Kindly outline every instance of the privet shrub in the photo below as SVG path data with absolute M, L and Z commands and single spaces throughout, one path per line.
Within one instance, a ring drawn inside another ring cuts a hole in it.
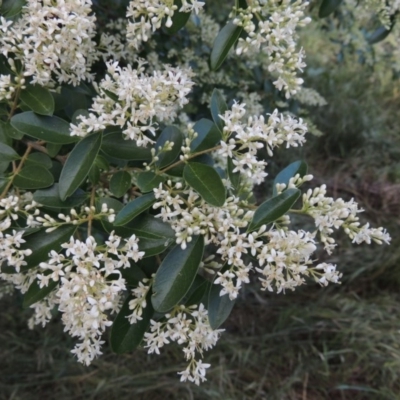
M 324 286 L 341 278 L 335 265 L 315 261 L 315 252 L 320 244 L 329 254 L 335 249 L 334 231 L 341 227 L 354 243 L 389 243 L 390 237 L 384 229 L 360 224 L 358 203 L 330 197 L 324 185 L 302 192 L 301 185 L 313 179 L 303 161 L 294 161 L 274 178 L 272 196 L 258 205 L 252 191 L 267 177 L 268 163 L 278 145 L 286 148 L 304 145 L 308 123 L 294 114 L 299 107 L 324 105 L 324 99 L 310 88 L 303 88 L 300 74 L 305 67 L 304 51 L 298 44 L 297 30 L 310 24 L 328 24 L 311 21 L 314 14 L 333 19 L 341 16 L 337 2 L 323 0 L 316 11 L 307 1 L 275 0 L 237 0 L 228 5 L 191 0 L 142 0 L 103 2 L 87 0 L 4 0 L 1 7 L 0 144 L 0 262 L 3 293 L 14 287 L 23 292 L 23 305 L 34 309 L 29 325 L 46 324 L 57 309 L 67 332 L 78 339 L 72 353 L 87 366 L 101 353 L 106 328 L 111 327 L 110 345 L 116 353 L 130 352 L 140 344 L 150 353 L 158 353 L 165 344 L 176 341 L 181 347 L 188 367 L 179 373 L 182 381 L 203 382 L 209 365 L 203 361 L 203 352 L 215 346 L 242 286 L 256 275 L 262 290 L 284 292 L 312 280 Z M 309 231 L 291 226 L 291 214 L 302 214 L 312 218 L 316 227 Z M 396 7 L 381 12 L 384 32 L 388 34 Z

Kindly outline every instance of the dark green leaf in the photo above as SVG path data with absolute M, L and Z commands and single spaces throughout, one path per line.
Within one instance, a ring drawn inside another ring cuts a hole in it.
M 13 181 L 13 185 L 21 189 L 38 189 L 45 188 L 51 186 L 54 182 L 54 178 L 50 171 L 42 166 L 39 165 L 35 166 L 28 165 L 23 167 L 21 171 L 16 175 Z
M 193 128 L 197 134 L 197 136 L 192 142 L 190 147 L 192 153 L 194 153 L 209 149 L 215 146 L 219 143 L 222 138 L 221 134 L 216 125 L 211 121 L 207 119 L 203 118 L 195 123 Z
M 19 14 L 21 11 L 26 2 L 25 0 L 3 0 L 0 11 L 0 14 L 7 18 L 11 18 Z
M 164 222 L 159 218 L 146 214 L 147 215 L 142 215 L 134 219 L 129 225 L 133 231 L 139 239 L 143 238 L 154 239 L 171 239 L 175 238 L 175 232 L 168 223 Z
M 179 11 L 182 6 L 182 1 L 180 0 L 174 0 L 174 4 L 178 7 L 174 14 L 172 18 L 172 24 L 170 27 L 166 27 L 166 29 L 169 34 L 173 34 L 177 32 L 186 25 L 186 24 L 190 17 L 191 13 L 189 12 L 181 12 Z
M 62 146 L 61 144 L 47 143 L 46 148 L 48 153 L 50 157 L 55 157 L 59 152 Z
M 132 310 L 129 309 L 129 302 L 134 299 L 130 295 L 124 303 L 121 309 L 113 323 L 111 330 L 110 344 L 113 352 L 120 354 L 133 351 L 141 342 L 145 333 L 148 329 L 150 325 L 150 320 L 153 316 L 154 312 L 150 299 L 148 297 L 146 306 L 143 310 L 142 319 L 134 324 L 130 323 L 127 317 L 132 314 Z
M 89 196 L 83 190 L 79 189 L 74 192 L 70 197 L 64 201 L 60 200 L 59 191 L 59 184 L 55 183 L 53 186 L 47 189 L 39 190 L 36 191 L 33 196 L 33 199 L 38 203 L 49 208 L 53 208 L 57 209 L 62 208 L 70 209 L 78 206 L 82 204 Z
M 119 171 L 113 175 L 110 181 L 110 189 L 113 194 L 117 197 L 122 197 L 128 190 L 131 186 L 131 176 L 129 172 L 123 171 Z
M 175 161 L 180 153 L 183 141 L 183 136 L 181 132 L 177 127 L 173 126 L 167 126 L 162 132 L 156 143 L 155 147 L 157 151 L 158 160 L 156 164 L 159 168 L 163 168 L 169 165 Z M 159 153 L 159 148 L 163 147 L 167 141 L 173 143 L 172 149 L 170 151 L 164 152 Z
M 211 282 L 207 280 L 199 275 L 196 275 L 194 282 L 187 294 L 186 294 L 184 303 L 187 307 L 195 304 L 199 304 L 208 293 Z
M 51 169 L 52 167 L 52 161 L 49 156 L 43 153 L 38 152 L 34 153 L 30 153 L 25 162 L 25 166 L 35 166 L 39 165 L 47 169 Z
M 276 220 L 288 212 L 293 205 L 299 197 L 301 193 L 299 189 L 289 189 L 276 196 L 270 199 L 261 204 L 255 212 L 252 220 L 249 226 L 247 231 L 250 232 L 258 229 L 262 226 L 270 223 Z
M 11 125 L 19 131 L 34 138 L 48 142 L 58 144 L 66 144 L 75 142 L 79 140 L 79 138 L 75 136 L 70 136 L 70 126 L 68 122 L 56 116 L 46 116 L 38 115 L 30 111 L 14 115 L 11 120 Z
M 238 171 L 234 173 L 233 171 L 235 168 L 235 166 L 231 157 L 228 157 L 228 161 L 227 165 L 228 175 L 230 181 L 234 189 L 236 190 L 239 188 L 240 182 L 240 174 Z
M 0 121 L 0 125 L 3 133 L 4 133 L 11 139 L 15 139 L 17 140 L 21 139 L 24 135 L 23 133 L 15 129 L 12 126 L 9 122 L 6 122 Z
M 27 308 L 48 296 L 57 286 L 59 282 L 51 279 L 48 284 L 48 285 L 41 288 L 36 280 L 31 284 L 28 290 L 23 297 L 23 308 Z
M 100 179 L 100 170 L 98 166 L 94 163 L 91 168 L 89 172 L 88 177 L 89 181 L 94 185 L 96 185 L 99 183 Z
M 149 193 L 141 196 L 128 203 L 117 215 L 115 220 L 114 225 L 118 226 L 127 224 L 130 221 L 152 206 L 156 201 L 155 197 L 153 193 Z
M 122 276 L 125 280 L 128 286 L 133 287 L 137 287 L 138 283 L 144 279 L 147 278 L 146 274 L 136 265 L 131 263 L 131 266 L 128 268 L 122 268 L 118 271 L 120 271 Z
M 155 239 L 143 238 L 139 238 L 139 250 L 145 252 L 144 258 L 160 254 L 167 250 L 169 246 L 173 243 L 174 243 L 174 239 Z
M 332 13 L 338 8 L 342 1 L 343 0 L 323 0 L 319 9 L 319 18 L 324 18 L 328 16 Z
M 288 184 L 291 178 L 298 174 L 302 177 L 306 175 L 307 173 L 308 168 L 306 163 L 305 162 L 300 160 L 292 163 L 285 168 L 280 172 L 278 174 L 274 180 L 273 189 L 273 195 L 276 196 L 277 192 L 276 188 L 276 184 Z
M 15 151 L 13 148 L 3 143 L 0 143 L 0 158 L 1 162 L 8 162 L 19 159 L 20 157 Z
M 230 300 L 228 293 L 220 297 L 221 286 L 216 284 L 212 284 L 210 288 L 208 300 L 208 313 L 210 325 L 213 329 L 217 329 L 223 324 L 230 314 L 234 306 L 235 301 Z
M 225 188 L 219 175 L 213 167 L 198 163 L 188 163 L 185 167 L 183 176 L 185 180 L 193 189 L 197 191 L 204 200 L 210 204 L 221 208 L 225 202 L 226 196 Z
M 379 42 L 383 40 L 389 35 L 391 31 L 393 26 L 389 30 L 384 27 L 385 26 L 380 26 L 371 34 L 369 35 L 367 39 L 369 44 L 374 44 Z
M 41 86 L 37 85 L 27 85 L 26 88 L 21 91 L 20 95 L 20 99 L 34 112 L 38 114 L 51 116 L 54 111 L 54 99 L 51 94 L 49 90 Z
M 100 148 L 103 135 L 96 133 L 85 137 L 75 146 L 68 158 L 63 168 L 59 181 L 60 182 L 59 189 L 61 200 L 64 200 L 76 191 L 76 190 L 85 179 L 87 176 L 94 162 Z
M 32 234 L 26 237 L 26 242 L 21 245 L 21 249 L 32 249 L 32 254 L 24 258 L 28 265 L 21 267 L 21 271 L 25 271 L 29 269 L 37 266 L 41 263 L 49 259 L 48 253 L 52 250 L 59 252 L 61 249 L 61 244 L 68 242 L 70 238 L 74 233 L 77 227 L 73 225 L 65 225 L 58 228 L 51 233 L 47 233 L 44 229 L 38 232 Z
M 203 255 L 204 247 L 204 240 L 202 236 L 196 236 L 191 240 L 184 251 L 179 244 L 171 250 L 164 259 L 159 268 L 154 279 L 152 301 L 154 309 L 159 312 L 167 312 L 181 301 L 189 290 L 195 278 Z
M 135 141 L 131 140 L 125 140 L 121 131 L 116 132 L 112 132 L 104 135 L 102 146 L 102 151 L 108 155 L 119 159 L 128 160 L 151 160 L 151 153 L 150 148 L 138 147 Z
M 217 126 L 220 132 L 223 133 L 223 129 L 225 124 L 223 120 L 218 116 L 220 115 L 224 115 L 224 114 L 228 109 L 228 108 L 223 95 L 218 89 L 214 89 L 213 93 L 212 94 L 210 106 L 211 110 L 212 117 L 216 126 Z
M 214 42 L 210 60 L 211 69 L 216 70 L 220 67 L 227 56 L 230 50 L 238 40 L 243 28 L 235 25 L 231 20 L 218 34 Z
M 161 183 L 165 180 L 162 176 L 158 175 L 153 172 L 149 171 L 146 171 L 139 174 L 137 180 L 137 185 L 143 194 L 144 193 L 152 192 L 154 188 L 158 188 L 160 184 Z

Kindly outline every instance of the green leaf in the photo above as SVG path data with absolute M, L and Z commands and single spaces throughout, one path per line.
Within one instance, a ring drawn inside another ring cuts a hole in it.
M 125 280 L 128 286 L 133 287 L 137 287 L 139 282 L 148 277 L 146 275 L 136 264 L 131 263 L 131 266 L 128 268 L 122 268 L 118 271 L 120 271 L 122 276 Z
M 25 162 L 25 166 L 35 166 L 39 165 L 47 169 L 51 169 L 52 167 L 52 161 L 49 156 L 43 153 L 37 152 L 34 153 L 30 153 Z
M 149 193 L 141 196 L 128 203 L 117 215 L 115 220 L 114 225 L 118 226 L 127 224 L 130 221 L 152 206 L 156 201 L 155 197 L 153 193 Z
M 155 310 L 159 312 L 167 312 L 181 301 L 189 290 L 194 280 L 203 256 L 204 246 L 204 239 L 202 236 L 192 237 L 192 241 L 188 243 L 186 249 L 183 250 L 179 244 L 169 252 L 161 264 L 155 276 L 153 287 L 152 303 Z
M 228 176 L 231 183 L 234 189 L 236 190 L 239 188 L 240 184 L 240 172 L 235 172 L 234 174 L 233 170 L 235 169 L 235 166 L 231 157 L 228 157 L 228 161 L 227 166 Z
M 129 309 L 129 302 L 134 299 L 133 296 L 129 296 L 124 303 L 120 311 L 114 321 L 111 330 L 110 344 L 113 352 L 120 354 L 133 351 L 141 342 L 145 333 L 148 329 L 150 325 L 150 321 L 154 313 L 153 307 L 149 298 L 147 298 L 147 304 L 142 313 L 142 319 L 133 324 L 130 323 L 127 317 L 132 314 L 132 310 Z
M 212 94 L 210 106 L 212 118 L 213 118 L 215 124 L 218 128 L 221 133 L 223 133 L 223 129 L 225 124 L 223 120 L 218 116 L 220 115 L 224 115 L 224 114 L 228 109 L 228 108 L 223 95 L 222 92 L 215 88 Z
M 99 183 L 100 179 L 100 170 L 98 166 L 94 163 L 93 164 L 88 174 L 88 178 L 90 182 L 92 185 L 96 185 Z
M 26 242 L 21 245 L 21 249 L 32 249 L 32 255 L 25 257 L 26 265 L 21 267 L 21 271 L 25 271 L 29 269 L 37 266 L 41 263 L 49 259 L 48 253 L 52 250 L 59 252 L 63 243 L 68 242 L 70 238 L 74 233 L 76 231 L 77 227 L 73 225 L 64 225 L 49 233 L 45 232 L 45 229 L 30 235 L 25 238 Z
M 259 229 L 263 225 L 268 224 L 276 220 L 288 212 L 293 205 L 299 197 L 301 193 L 299 189 L 289 189 L 276 196 L 270 199 L 261 204 L 255 212 L 252 220 L 247 230 L 249 232 Z
M 62 146 L 61 144 L 47 143 L 46 148 L 48 153 L 50 157 L 55 157 L 59 152 Z
M 30 85 L 28 84 L 25 89 L 22 90 L 20 94 L 20 98 L 24 104 L 28 106 L 32 111 L 38 114 L 51 116 L 54 112 L 54 99 L 51 94 L 49 90 L 39 85 Z
M 139 250 L 145 252 L 144 258 L 145 258 L 160 254 L 167 250 L 175 241 L 174 239 L 155 239 L 143 238 L 139 238 Z
M 39 189 L 51 186 L 54 182 L 54 178 L 50 171 L 44 167 L 39 165 L 35 166 L 29 165 L 23 167 L 21 171 L 16 175 L 13 181 L 13 185 L 21 189 Z
M 131 184 L 131 176 L 129 172 L 123 171 L 119 171 L 113 175 L 110 181 L 110 189 L 113 194 L 117 197 L 122 197 L 128 190 L 132 185 Z
M 40 288 L 38 281 L 35 280 L 30 286 L 28 290 L 23 297 L 23 308 L 27 308 L 48 296 L 57 286 L 59 282 L 58 281 L 50 280 L 47 286 Z
M 174 4 L 178 7 L 174 14 L 172 18 L 172 24 L 170 27 L 166 27 L 166 31 L 170 34 L 173 34 L 177 32 L 186 25 L 186 24 L 190 17 L 191 13 L 189 12 L 180 12 L 179 10 L 182 6 L 182 1 L 180 0 L 174 0 Z
M 391 32 L 394 25 L 394 23 L 393 23 L 388 31 L 388 29 L 387 29 L 383 26 L 378 27 L 373 33 L 367 36 L 367 40 L 369 44 L 374 44 L 379 42 L 385 39 L 390 33 Z
M 319 18 L 324 18 L 328 16 L 332 13 L 338 8 L 342 1 L 343 0 L 323 0 L 321 5 L 319 9 Z
M 79 140 L 79 138 L 75 136 L 70 136 L 70 126 L 68 122 L 56 116 L 47 116 L 37 115 L 31 111 L 27 111 L 16 115 L 12 117 L 11 122 L 12 127 L 21 132 L 37 139 L 56 144 L 67 144 L 75 142 Z
M 4 16 L 6 18 L 11 18 L 21 13 L 22 7 L 25 5 L 26 1 L 24 0 L 3 0 L 0 10 L 0 14 Z
M 59 181 L 60 182 L 59 187 L 60 197 L 62 201 L 74 193 L 87 176 L 93 164 L 101 146 L 102 138 L 102 134 L 96 133 L 85 137 L 75 146 L 68 158 L 63 168 Z
M 136 234 L 139 239 L 145 238 L 154 239 L 175 239 L 175 232 L 168 223 L 164 222 L 158 218 L 151 215 L 145 214 L 147 215 L 141 215 L 133 220 L 129 226 L 133 227 L 132 228 L 132 232 Z
M 20 156 L 15 151 L 13 148 L 3 143 L 0 143 L 0 158 L 1 162 L 9 162 L 15 160 L 20 159 Z
M 277 195 L 276 184 L 288 184 L 291 178 L 298 174 L 302 177 L 306 175 L 308 170 L 307 164 L 303 161 L 300 160 L 292 163 L 285 168 L 275 177 L 273 185 L 273 195 L 275 196 Z
M 138 147 L 135 141 L 131 140 L 125 140 L 121 131 L 104 134 L 102 146 L 102 151 L 108 155 L 119 159 L 128 160 L 151 160 L 151 153 L 150 148 Z
M 183 136 L 181 132 L 177 127 L 173 126 L 167 126 L 162 132 L 156 143 L 155 148 L 157 152 L 158 160 L 156 164 L 159 168 L 163 168 L 169 165 L 175 161 L 178 157 L 181 151 L 183 140 Z M 172 149 L 170 151 L 164 152 L 159 153 L 159 148 L 164 146 L 167 141 L 173 143 Z
M 219 143 L 222 138 L 221 134 L 219 130 L 215 124 L 210 120 L 203 118 L 195 123 L 193 128 L 197 134 L 197 136 L 192 142 L 190 148 L 192 153 L 194 153 L 209 149 L 215 146 Z
M 183 176 L 185 180 L 193 189 L 197 191 L 204 200 L 210 204 L 221 208 L 225 202 L 226 196 L 225 188 L 219 175 L 214 168 L 204 164 L 196 163 L 189 163 L 185 166 Z
M 154 188 L 158 188 L 160 184 L 161 183 L 165 180 L 162 176 L 158 175 L 153 172 L 149 171 L 146 171 L 139 174 L 137 180 L 137 185 L 141 191 L 143 193 L 147 193 L 153 191 Z
M 213 329 L 217 329 L 223 324 L 230 314 L 234 306 L 235 301 L 230 300 L 228 293 L 220 297 L 221 286 L 216 284 L 212 284 L 210 288 L 208 299 L 208 313 L 210 325 Z
M 13 128 L 11 124 L 8 122 L 6 122 L 0 121 L 0 124 L 2 132 L 7 135 L 8 138 L 12 139 L 21 140 L 24 135 L 23 133 Z M 11 145 L 11 140 L 10 143 Z
M 196 275 L 194 282 L 191 287 L 187 294 L 186 294 L 184 303 L 187 307 L 192 305 L 201 303 L 204 298 L 208 293 L 210 288 L 211 282 L 207 280 L 199 275 Z
M 230 50 L 238 40 L 243 28 L 235 25 L 231 20 L 218 34 L 214 42 L 210 60 L 211 69 L 216 70 L 220 67 L 227 56 Z
M 55 183 L 53 186 L 47 189 L 39 190 L 36 191 L 33 196 L 33 200 L 42 205 L 48 208 L 52 208 L 59 209 L 59 208 L 66 209 L 70 209 L 78 206 L 82 204 L 88 197 L 86 192 L 80 189 L 76 190 L 69 198 L 64 201 L 60 200 L 59 189 L 59 184 Z

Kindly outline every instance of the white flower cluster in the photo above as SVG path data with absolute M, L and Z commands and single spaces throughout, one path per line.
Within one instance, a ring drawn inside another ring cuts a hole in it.
M 32 77 L 32 82 L 45 86 L 51 86 L 55 82 L 59 83 L 66 82 L 75 85 L 85 79 L 91 80 L 90 67 L 97 58 L 97 51 L 93 40 L 95 33 L 95 18 L 91 13 L 91 0 L 27 0 L 26 5 L 23 9 L 22 16 L 15 21 L 8 21 L 0 16 L 0 29 L 2 33 L 0 37 L 0 45 L 2 49 L 2 54 L 8 58 L 14 57 L 23 63 L 23 75 Z
M 359 244 L 365 242 L 369 244 L 373 241 L 379 244 L 385 243 L 389 244 L 391 239 L 389 234 L 382 228 L 370 228 L 368 223 L 361 227 L 357 214 L 363 211 L 353 199 L 347 202 L 340 198 L 336 199 L 326 196 L 326 185 L 313 189 L 309 189 L 303 196 L 303 205 L 302 212 L 306 213 L 314 218 L 316 226 L 320 234 L 321 241 L 325 244 L 325 248 L 329 254 L 336 245 L 334 240 L 331 236 L 335 229 L 343 228 L 345 232 L 355 243 Z
M 115 62 L 107 62 L 107 75 L 99 84 L 99 94 L 94 100 L 89 116 L 80 116 L 81 122 L 77 125 L 71 125 L 71 135 L 84 137 L 89 133 L 103 129 L 107 126 L 118 126 L 122 128 L 126 139 L 134 140 L 138 146 L 145 146 L 153 141 L 144 134 L 148 131 L 154 135 L 157 125 L 157 121 L 172 121 L 176 115 L 176 110 L 188 102 L 186 97 L 192 88 L 191 71 L 167 66 L 164 72 L 155 71 L 151 76 L 145 75 L 143 63 L 136 70 L 129 66 L 122 68 Z
M 127 28 L 127 38 L 130 45 L 136 49 L 140 48 L 140 43 L 148 41 L 154 31 L 160 28 L 163 20 L 165 19 L 165 27 L 172 27 L 172 18 L 175 12 L 179 11 L 180 12 L 189 13 L 193 10 L 197 14 L 204 5 L 204 1 L 190 0 L 182 0 L 182 4 L 180 8 L 175 4 L 173 0 L 131 0 L 128 7 L 126 16 L 129 20 Z
M 306 88 L 302 87 L 294 96 L 295 99 L 301 103 L 305 105 L 313 106 L 317 106 L 319 107 L 327 105 L 327 101 L 315 90 L 310 88 Z
M 172 342 L 176 342 L 180 345 L 184 345 L 183 350 L 186 359 L 189 363 L 186 369 L 179 373 L 181 376 L 181 381 L 188 381 L 193 382 L 198 385 L 205 380 L 206 370 L 211 365 L 196 359 L 197 352 L 202 356 L 204 352 L 214 347 L 218 340 L 222 329 L 213 330 L 209 324 L 208 313 L 203 304 L 186 307 L 182 305 L 176 306 L 172 312 L 165 315 L 166 322 L 151 320 L 150 332 L 145 333 L 144 340 L 149 354 L 153 353 L 160 354 L 160 349 L 166 344 Z
M 279 114 L 277 109 L 270 115 L 266 123 L 264 116 L 251 116 L 247 118 L 247 123 L 243 121 L 246 113 L 245 104 L 234 103 L 231 110 L 226 111 L 225 114 L 220 116 L 225 121 L 224 132 L 224 137 L 220 144 L 222 148 L 217 152 L 223 157 L 231 157 L 235 166 L 234 172 L 238 172 L 252 180 L 253 184 L 258 184 L 262 183 L 267 175 L 265 168 L 267 164 L 265 161 L 257 159 L 257 151 L 265 147 L 269 155 L 272 156 L 274 148 L 281 145 L 286 142 L 286 148 L 301 146 L 305 141 L 305 135 L 307 131 L 307 127 L 303 122 L 301 118 L 298 120 L 288 115 Z
M 46 299 L 47 304 L 35 305 L 35 322 L 44 324 L 50 316 L 49 312 L 56 304 L 62 315 L 62 320 L 65 326 L 65 331 L 69 332 L 73 337 L 78 337 L 80 341 L 72 351 L 82 363 L 89 365 L 96 356 L 101 354 L 102 335 L 106 328 L 112 324 L 107 314 L 119 311 L 121 295 L 126 288 L 125 281 L 118 269 L 130 267 L 130 259 L 137 261 L 145 254 L 138 249 L 138 240 L 134 234 L 123 243 L 120 237 L 111 233 L 104 246 L 98 246 L 94 238 L 90 236 L 84 242 L 71 237 L 70 241 L 62 245 L 66 255 L 52 250 L 49 254 L 49 260 L 40 264 L 41 273 L 37 275 L 41 287 L 47 286 L 51 280 L 60 282 L 50 300 Z
M 296 28 L 306 26 L 312 19 L 304 16 L 305 9 L 309 6 L 308 1 L 298 0 L 294 1 L 288 0 L 275 0 L 269 1 L 255 0 L 245 9 L 235 9 L 233 14 L 234 18 L 233 22 L 237 25 L 243 27 L 248 36 L 244 39 L 240 38 L 236 50 L 237 54 L 245 53 L 249 51 L 257 54 L 260 50 L 268 56 L 268 71 L 277 76 L 277 78 L 274 84 L 279 90 L 285 90 L 287 98 L 295 94 L 303 83 L 303 79 L 297 77 L 297 71 L 303 71 L 305 64 L 303 60 L 305 56 L 303 49 L 297 51 L 296 47 L 297 43 Z M 254 22 L 258 18 L 258 25 Z
M 38 204 L 32 200 L 30 195 L 18 196 L 11 195 L 0 200 L 0 273 L 2 264 L 15 268 L 15 272 L 19 273 L 22 266 L 26 265 L 25 257 L 32 254 L 32 249 L 21 249 L 21 245 L 26 242 L 22 237 L 25 232 L 24 230 L 20 230 L 16 231 L 14 228 L 10 233 L 10 228 L 13 222 L 19 218 L 19 214 L 23 215 L 27 217 L 27 228 L 31 226 L 30 221 L 32 221 L 34 215 L 38 215 L 39 213 Z
M 287 289 L 294 290 L 294 288 L 305 283 L 304 277 L 311 274 L 315 276 L 314 269 L 318 270 L 323 269 L 325 273 L 323 274 L 319 273 L 316 279 L 319 283 L 326 285 L 329 281 L 337 283 L 341 276 L 336 270 L 334 265 L 330 264 L 319 265 L 314 268 L 308 267 L 314 261 L 310 258 L 316 249 L 314 238 L 315 234 L 303 231 L 290 231 L 281 229 L 266 231 L 267 240 L 257 257 L 261 267 L 255 270 L 264 276 L 259 278 L 262 284 L 263 290 L 267 289 L 272 292 L 275 285 L 277 293 Z

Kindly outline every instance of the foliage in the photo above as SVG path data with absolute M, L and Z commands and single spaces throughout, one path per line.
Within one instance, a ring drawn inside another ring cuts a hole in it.
M 304 284 L 308 278 L 322 285 L 339 281 L 342 275 L 331 262 L 312 262 L 320 244 L 329 255 L 337 247 L 333 232 L 341 227 L 354 243 L 389 243 L 390 237 L 384 229 L 360 223 L 356 201 L 329 198 L 325 184 L 301 192 L 300 187 L 313 179 L 303 161 L 291 163 L 274 180 L 271 197 L 258 206 L 253 193 L 256 186 L 265 182 L 267 162 L 282 145 L 295 148 L 304 145 L 307 125 L 295 112 L 301 102 L 307 106 L 324 105 L 324 99 L 311 90 L 303 90 L 299 74 L 305 66 L 303 49 L 299 49 L 297 29 L 310 24 L 307 2 L 276 1 L 266 2 L 235 1 L 220 24 L 212 18 L 213 5 L 203 11 L 203 1 L 142 1 L 118 2 L 118 7 L 108 11 L 102 3 L 87 0 L 55 2 L 28 0 L 14 3 L 2 2 L 2 53 L 0 83 L 1 116 L 0 239 L 1 278 L 24 293 L 23 305 L 35 309 L 29 324 L 48 324 L 55 306 L 61 314 L 65 330 L 79 340 L 72 351 L 86 366 L 102 353 L 103 333 L 111 325 L 111 346 L 116 353 L 131 351 L 142 342 L 149 353 L 159 353 L 164 345 L 174 341 L 183 346 L 187 367 L 179 373 L 182 381 L 203 382 L 210 364 L 203 362 L 203 352 L 214 346 L 223 330 L 219 328 L 229 314 L 241 288 L 256 274 L 263 290 L 282 292 Z M 320 17 L 338 18 L 344 25 L 349 17 L 324 0 L 319 9 Z M 303 222 L 300 229 L 295 222 L 298 215 L 310 216 L 315 226 Z M 365 37 L 370 46 L 385 37 L 380 32 Z M 380 21 L 388 32 L 393 26 L 383 14 Z M 391 8 L 389 20 L 398 12 Z

